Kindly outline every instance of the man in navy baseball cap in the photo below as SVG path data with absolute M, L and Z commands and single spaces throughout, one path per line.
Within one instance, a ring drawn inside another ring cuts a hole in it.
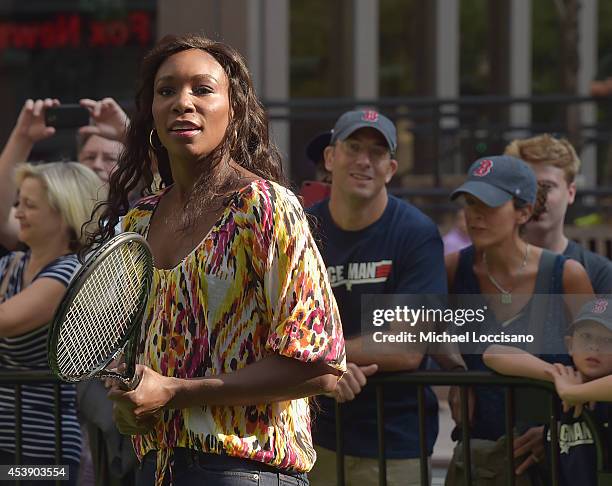
M 331 182 L 335 171 L 336 191 L 345 193 L 358 191 L 360 196 L 370 200 L 374 197 L 378 202 L 378 206 L 386 204 L 386 195 L 385 186 L 397 170 L 397 163 L 394 158 L 397 147 L 397 133 L 393 122 L 379 112 L 369 109 L 348 111 L 341 115 L 336 122 L 333 130 L 319 134 L 310 141 L 306 147 L 306 156 L 315 163 L 317 171 L 317 179 L 322 182 Z M 322 183 L 307 181 L 300 191 L 305 207 L 309 207 L 330 193 L 330 188 L 320 185 Z M 367 154 L 367 158 L 371 163 L 371 167 L 362 167 L 363 154 Z M 347 162 L 356 161 L 357 165 L 348 171 Z M 376 204 L 372 205 L 367 203 L 365 209 L 371 207 L 377 212 Z M 379 160 L 386 161 L 380 165 Z M 351 143 L 343 144 L 350 139 Z M 364 136 L 369 140 L 361 140 Z
M 344 432 L 344 455 L 351 465 L 346 474 L 347 484 L 371 484 L 378 474 L 378 450 L 375 442 L 369 439 L 376 436 L 376 423 L 371 418 L 377 399 L 371 389 L 362 389 L 370 376 L 379 371 L 411 371 L 420 368 L 425 349 L 408 345 L 386 350 L 369 350 L 367 332 L 362 333 L 362 296 L 374 294 L 414 294 L 445 295 L 448 291 L 442 243 L 436 224 L 418 209 L 407 202 L 388 194 L 387 186 L 397 169 L 397 133 L 392 121 L 375 110 L 355 110 L 343 114 L 336 122 L 327 145 L 323 151 L 326 169 L 331 173 L 331 196 L 308 209 L 313 219 L 313 231 L 328 272 L 328 277 L 339 309 L 346 345 L 346 360 L 350 370 L 340 382 L 332 397 L 320 397 L 320 408 L 313 430 L 313 440 L 316 446 L 317 461 L 309 476 L 311 486 L 329 485 L 335 473 L 335 401 L 343 403 L 351 424 Z M 393 468 L 388 468 L 388 484 L 418 484 L 420 480 L 420 447 L 418 435 L 417 398 L 414 388 L 406 383 L 385 390 L 384 414 L 387 460 L 393 460 Z M 426 455 L 430 455 L 437 435 L 437 400 L 429 387 L 425 387 L 425 426 L 428 430 Z M 459 356 L 452 363 L 449 352 L 438 354 L 449 358 L 443 368 L 465 367 Z
M 535 204 L 537 191 L 537 183 L 535 174 L 528 164 L 515 157 L 503 155 L 504 156 L 492 156 L 480 158 L 472 164 L 468 171 L 467 181 L 454 191 L 450 196 L 453 200 L 465 193 L 471 194 L 490 207 L 497 207 L 501 206 L 513 198 L 520 200 L 528 204 Z

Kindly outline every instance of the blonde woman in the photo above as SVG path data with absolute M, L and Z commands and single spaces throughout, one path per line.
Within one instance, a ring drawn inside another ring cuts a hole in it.
M 48 324 L 65 293 L 68 284 L 79 265 L 75 253 L 80 250 L 88 234 L 88 223 L 97 202 L 106 196 L 101 181 L 91 170 L 78 163 L 60 162 L 34 166 L 27 164 L 18 166 L 15 177 L 18 189 L 18 197 L 15 213 L 18 224 L 18 237 L 29 249 L 24 252 L 12 252 L 0 259 L 0 370 L 43 369 L 47 367 L 46 343 Z M 22 464 L 53 464 L 55 451 L 54 408 L 51 385 L 28 385 L 22 387 Z M 81 438 L 77 419 L 74 386 L 62 385 L 61 400 L 62 426 L 62 464 L 70 464 L 70 484 L 76 484 Z M 12 387 L 0 387 L 0 464 L 15 464 L 15 431 L 14 395 Z

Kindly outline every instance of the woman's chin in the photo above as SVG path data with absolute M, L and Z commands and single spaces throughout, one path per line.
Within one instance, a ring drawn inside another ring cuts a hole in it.
M 481 234 L 475 234 L 471 231 L 469 234 L 473 245 L 477 248 L 483 248 L 491 245 L 491 238 L 485 236 Z

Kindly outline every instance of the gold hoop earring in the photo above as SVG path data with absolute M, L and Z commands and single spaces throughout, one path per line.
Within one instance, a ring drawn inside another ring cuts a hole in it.
M 149 143 L 153 151 L 155 151 L 157 150 L 153 143 L 153 139 L 152 138 L 155 131 L 154 127 L 153 129 L 151 129 L 149 137 Z

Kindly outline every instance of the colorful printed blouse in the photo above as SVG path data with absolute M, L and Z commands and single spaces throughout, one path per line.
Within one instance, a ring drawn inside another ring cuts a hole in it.
M 198 246 L 173 269 L 155 269 L 153 287 L 141 335 L 139 362 L 166 376 L 181 378 L 205 377 L 234 372 L 273 353 L 307 362 L 322 361 L 342 372 L 346 370 L 344 342 L 337 306 L 328 282 L 324 264 L 311 235 L 306 217 L 295 195 L 278 184 L 264 180 L 257 180 L 234 194 L 220 218 Z M 153 432 L 134 437 L 135 450 L 140 458 L 152 450 L 158 450 L 157 477 L 159 483 L 168 466 L 172 448 L 180 447 L 256 460 L 281 469 L 302 472 L 310 471 L 316 457 L 311 438 L 309 401 L 305 398 L 268 404 L 248 406 L 201 406 L 166 411 Z M 137 232 L 146 237 L 151 217 L 164 191 L 140 201 L 125 217 L 124 230 Z

